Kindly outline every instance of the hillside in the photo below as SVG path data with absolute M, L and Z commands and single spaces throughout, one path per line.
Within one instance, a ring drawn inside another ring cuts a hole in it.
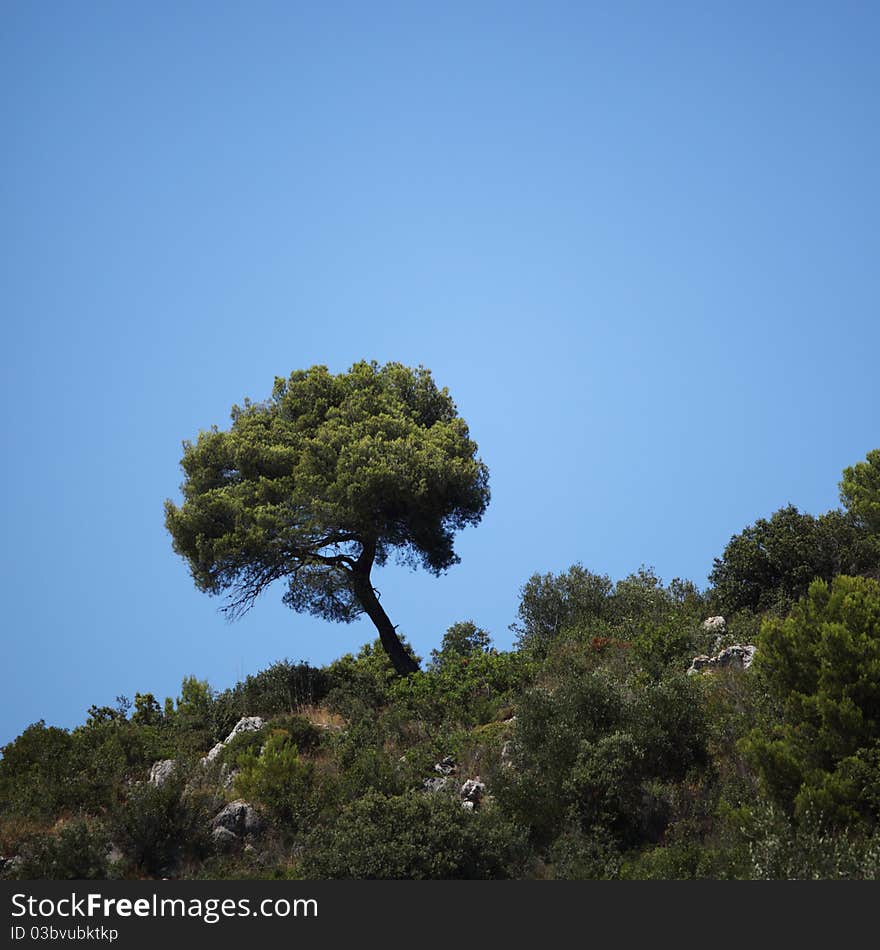
M 845 490 L 842 509 L 814 517 L 789 506 L 745 528 L 715 561 L 708 591 L 678 579 L 665 584 L 645 567 L 616 583 L 577 564 L 561 574 L 536 574 L 522 587 L 515 649 L 500 653 L 474 621 L 455 623 L 417 673 L 400 675 L 378 641 L 321 669 L 284 660 L 220 693 L 193 676 L 183 679 L 179 696 L 161 703 L 148 692 L 88 711 L 88 721 L 70 732 L 37 722 L 4 748 L 0 769 L 0 874 L 7 878 L 877 878 L 880 873 L 880 536 L 875 495 Z M 871 452 L 869 464 L 880 468 L 880 452 Z

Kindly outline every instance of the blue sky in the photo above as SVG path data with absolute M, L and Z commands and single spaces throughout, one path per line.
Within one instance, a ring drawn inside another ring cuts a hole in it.
M 389 567 L 375 578 L 392 619 L 425 656 L 453 621 L 472 618 L 508 647 L 521 586 L 533 572 L 560 571 L 576 561 L 617 578 L 645 565 L 701 584 L 730 535 L 789 502 L 814 513 L 836 506 L 840 470 L 879 446 L 878 189 L 878 7 L 869 3 L 268 3 L 37 4 L 5 3 L 0 48 L 3 138 L 0 219 L 3 319 L 3 686 L 0 743 L 39 718 L 68 728 L 84 720 L 86 707 L 139 691 L 176 696 L 182 676 L 193 673 L 220 689 L 284 656 L 323 664 L 373 638 L 370 624 L 335 625 L 290 613 L 272 590 L 242 622 L 227 624 L 215 600 L 197 592 L 163 529 L 162 500 L 178 497 L 180 443 L 213 424 L 225 426 L 232 403 L 268 396 L 274 376 L 321 362 L 340 372 L 361 358 L 427 365 L 453 395 L 491 471 L 492 503 L 481 525 L 459 536 L 461 563 L 440 579 Z

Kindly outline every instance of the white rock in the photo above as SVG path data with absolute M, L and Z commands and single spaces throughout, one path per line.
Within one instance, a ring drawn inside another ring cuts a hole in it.
M 468 779 L 462 786 L 459 793 L 459 797 L 465 802 L 469 802 L 474 806 L 478 806 L 485 792 L 486 788 L 485 784 L 478 777 L 475 779 Z
M 239 799 L 228 804 L 213 818 L 211 824 L 214 829 L 221 827 L 225 828 L 235 834 L 257 834 L 263 829 L 263 822 L 253 807 L 246 801 Z
M 265 723 L 261 717 L 257 716 L 251 717 L 242 717 L 236 724 L 233 729 L 224 741 L 224 745 L 229 743 L 238 735 L 245 732 L 258 731 L 264 727 Z
M 148 782 L 155 787 L 161 787 L 170 779 L 174 772 L 176 765 L 174 759 L 166 759 L 155 762 L 151 767 Z
M 236 724 L 233 729 L 223 742 L 218 742 L 201 760 L 202 766 L 212 763 L 223 750 L 227 744 L 233 740 L 237 735 L 247 732 L 258 731 L 264 727 L 265 721 L 259 716 L 242 717 Z
M 687 671 L 687 675 L 694 675 L 698 673 L 728 668 L 748 670 L 752 664 L 756 650 L 756 646 L 749 644 L 743 645 L 733 645 L 722 650 L 714 656 L 701 655 L 693 659 L 690 667 Z

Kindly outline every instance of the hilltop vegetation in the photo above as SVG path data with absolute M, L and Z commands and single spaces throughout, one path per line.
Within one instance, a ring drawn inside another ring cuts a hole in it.
M 877 878 L 880 864 L 880 450 L 844 473 L 840 509 L 813 517 L 788 506 L 735 535 L 715 563 L 706 592 L 681 579 L 665 584 L 645 567 L 616 583 L 577 564 L 561 574 L 536 574 L 522 587 L 514 650 L 494 650 L 489 633 L 470 620 L 453 625 L 419 671 L 401 676 L 379 640 L 320 669 L 284 660 L 220 693 L 195 677 L 184 678 L 178 698 L 161 703 L 149 692 L 89 710 L 86 723 L 70 732 L 37 722 L 4 748 L 0 769 L 0 849 L 5 877 L 552 878 Z M 714 655 L 736 643 L 758 648 L 749 669 L 719 665 L 688 676 L 693 657 Z

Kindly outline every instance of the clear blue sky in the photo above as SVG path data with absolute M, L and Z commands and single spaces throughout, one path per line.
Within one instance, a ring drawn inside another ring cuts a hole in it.
M 814 513 L 836 506 L 840 471 L 878 446 L 880 75 L 880 7 L 871 3 L 506 3 L 4 3 L 0 36 L 3 147 L 0 203 L 3 333 L 3 678 L 0 743 L 39 718 L 68 728 L 84 720 L 86 707 L 139 691 L 176 696 L 182 676 L 193 673 L 220 689 L 284 656 L 323 664 L 374 637 L 367 620 L 347 628 L 292 614 L 274 590 L 239 624 L 226 623 L 215 600 L 197 592 L 163 529 L 162 500 L 178 497 L 180 441 L 227 419 L 232 403 L 268 395 L 273 378 L 320 362 L 339 372 L 362 358 L 427 365 L 454 396 L 490 469 L 493 500 L 482 524 L 459 537 L 461 563 L 441 579 L 389 568 L 376 577 L 387 611 L 424 656 L 454 620 L 472 618 L 508 647 L 521 586 L 533 572 L 560 571 L 576 561 L 617 578 L 645 565 L 704 584 L 711 564 L 732 534 L 789 502 Z

